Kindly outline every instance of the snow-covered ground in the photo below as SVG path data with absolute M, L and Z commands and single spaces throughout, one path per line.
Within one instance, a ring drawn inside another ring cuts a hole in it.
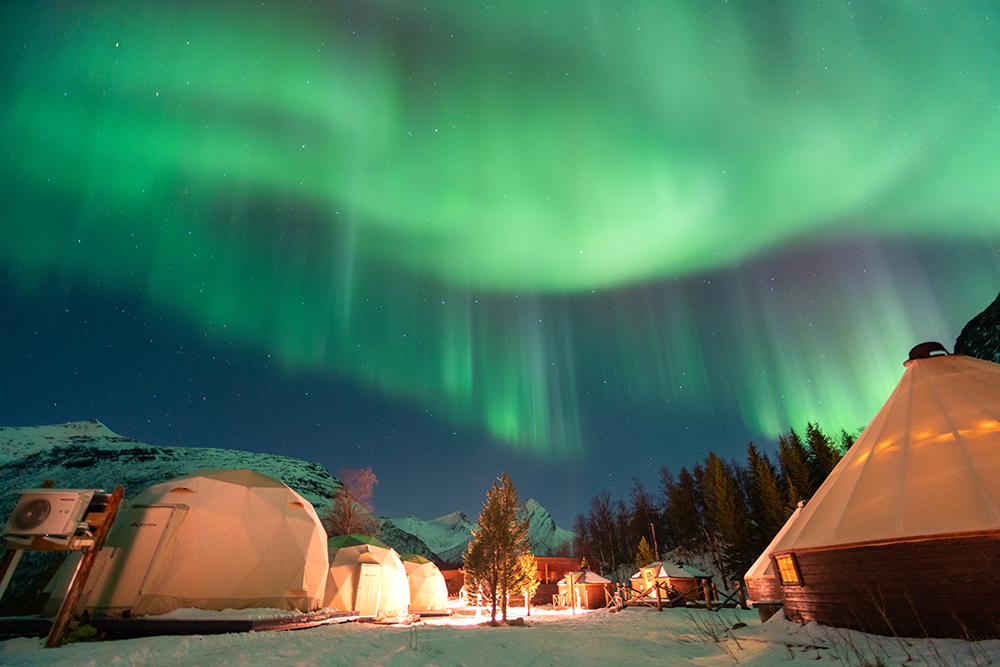
M 373 625 L 352 622 L 295 631 L 248 633 L 208 636 L 160 637 L 67 645 L 58 649 L 43 649 L 42 640 L 21 638 L 0 642 L 0 665 L 7 667 L 30 666 L 157 666 L 174 667 L 232 665 L 251 667 L 279 665 L 302 666 L 369 665 L 373 666 L 586 665 L 695 665 L 704 666 L 805 664 L 826 663 L 849 665 L 917 665 L 958 667 L 1000 664 L 1000 640 L 972 643 L 956 640 L 899 640 L 788 622 L 779 617 L 761 625 L 755 612 L 726 610 L 718 614 L 701 610 L 630 608 L 616 614 L 606 610 L 573 613 L 534 608 L 524 627 L 485 627 L 465 608 L 449 618 L 429 619 L 410 626 Z M 725 631 L 738 622 L 747 623 L 746 627 Z

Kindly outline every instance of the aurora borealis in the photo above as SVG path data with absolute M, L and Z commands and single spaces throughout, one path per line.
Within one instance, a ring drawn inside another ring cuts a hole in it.
M 864 426 L 897 383 L 908 348 L 927 339 L 951 346 L 962 325 L 997 296 L 1000 229 L 1000 38 L 994 4 L 662 2 L 369 2 L 322 3 L 155 3 L 125 10 L 114 4 L 5 3 L 1 11 L 0 165 L 3 388 L 0 423 L 13 426 L 98 418 L 116 432 L 148 442 L 257 449 L 318 460 L 331 468 L 371 466 L 383 481 L 385 514 L 450 512 L 472 495 L 470 514 L 490 479 L 505 468 L 565 526 L 602 485 L 623 491 L 635 475 L 654 488 L 656 468 L 689 465 L 710 448 L 727 457 L 811 419 L 833 431 Z M 440 490 L 443 500 L 413 505 L 413 465 Z M 87 391 L 64 374 L 79 359 L 89 359 Z M 566 499 L 544 497 L 558 476 Z M 103 321 L 80 311 L 81 303 L 107 314 Z M 35 331 L 46 322 L 59 340 Z

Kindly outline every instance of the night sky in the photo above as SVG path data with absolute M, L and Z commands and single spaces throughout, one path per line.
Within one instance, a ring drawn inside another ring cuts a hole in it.
M 995 3 L 787 2 L 358 2 L 322 3 L 2 3 L 0 24 L 0 426 L 28 426 L 97 418 L 118 434 L 154 445 L 218 447 L 283 454 L 321 462 L 331 470 L 370 466 L 381 481 L 373 500 L 378 514 L 430 519 L 459 509 L 475 517 L 491 481 L 504 469 L 566 529 L 600 490 L 626 500 L 634 476 L 655 491 L 660 465 L 677 471 L 715 453 L 742 460 L 751 439 L 770 451 L 778 433 L 816 421 L 829 433 L 863 428 L 895 387 L 909 347 L 929 339 L 951 346 L 962 327 L 1000 292 L 1000 22 Z

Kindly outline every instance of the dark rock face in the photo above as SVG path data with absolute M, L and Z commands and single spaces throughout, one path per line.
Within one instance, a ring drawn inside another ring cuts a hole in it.
M 1000 294 L 997 299 L 982 312 L 967 323 L 958 337 L 955 346 L 955 353 L 978 358 L 993 362 L 1000 363 Z

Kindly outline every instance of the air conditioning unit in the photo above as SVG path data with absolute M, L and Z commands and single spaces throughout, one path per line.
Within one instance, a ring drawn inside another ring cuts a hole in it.
M 3 528 L 3 536 L 34 536 L 38 535 L 61 536 L 72 536 L 83 518 L 94 494 L 100 490 L 76 490 L 31 489 L 21 491 L 21 497 Z

